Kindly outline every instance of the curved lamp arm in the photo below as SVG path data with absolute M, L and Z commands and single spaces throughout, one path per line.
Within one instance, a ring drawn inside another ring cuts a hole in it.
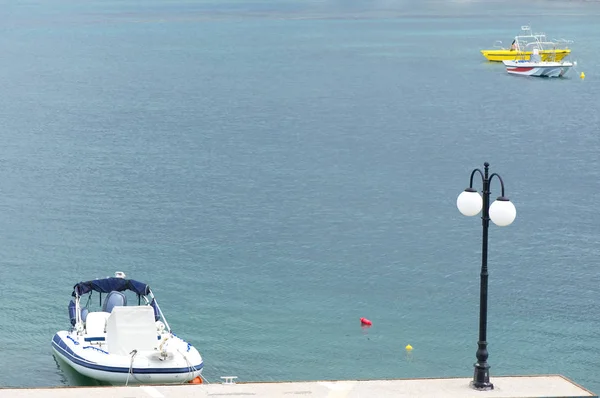
M 501 188 L 501 195 L 490 205 L 488 209 L 484 209 L 484 216 L 488 215 L 491 220 L 498 226 L 507 226 L 511 224 L 516 217 L 516 209 L 514 205 L 505 195 L 505 189 L 503 180 L 499 174 L 495 173 L 488 176 L 488 169 L 489 165 L 486 161 L 485 165 L 485 173 L 478 168 L 471 171 L 469 188 L 465 189 L 457 198 L 457 206 L 460 212 L 466 216 L 474 216 L 480 213 L 483 208 L 484 202 L 489 204 L 489 196 L 490 192 L 489 187 L 492 180 L 495 176 L 499 180 Z M 483 194 L 486 200 L 473 188 L 473 180 L 476 173 L 479 173 L 482 179 L 483 189 Z

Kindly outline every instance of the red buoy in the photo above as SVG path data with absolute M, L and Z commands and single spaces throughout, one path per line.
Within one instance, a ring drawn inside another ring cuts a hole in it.
M 360 318 L 360 320 L 362 325 L 371 326 L 372 324 L 373 323 L 369 320 L 363 317 L 364 318 Z

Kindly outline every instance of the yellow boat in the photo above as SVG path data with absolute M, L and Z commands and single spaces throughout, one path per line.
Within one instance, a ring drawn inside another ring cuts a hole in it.
M 494 45 L 494 49 L 488 50 L 481 50 L 482 55 L 489 61 L 496 62 L 501 62 L 505 60 L 513 60 L 517 59 L 524 60 L 529 60 L 534 48 L 538 50 L 542 60 L 550 62 L 555 61 L 560 61 L 571 53 L 571 49 L 567 48 L 572 41 L 563 39 L 549 41 L 544 33 L 537 33 L 533 34 L 529 26 L 522 26 L 521 29 L 525 34 L 515 36 L 510 48 L 504 48 L 501 41 L 496 41 Z
M 533 51 L 520 51 L 500 49 L 498 50 L 481 50 L 481 52 L 488 61 L 497 62 L 501 62 L 505 60 L 516 60 L 514 59 L 530 60 L 530 57 Z M 555 61 L 560 61 L 571 53 L 571 49 L 566 49 L 546 50 L 539 51 L 542 61 L 546 61 L 550 62 Z

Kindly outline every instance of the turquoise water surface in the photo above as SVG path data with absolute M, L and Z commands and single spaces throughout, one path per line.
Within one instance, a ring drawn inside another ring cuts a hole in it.
M 86 383 L 55 364 L 50 342 L 54 333 L 69 326 L 67 306 L 74 283 L 119 272 L 150 284 L 175 332 L 195 345 L 203 355 L 207 380 L 235 374 L 243 381 L 472 376 L 477 341 L 481 220 L 460 216 L 454 201 L 467 184 L 471 170 L 487 161 L 504 179 L 507 194 L 517 207 L 517 220 L 508 228 L 490 227 L 489 347 L 492 376 L 561 373 L 597 393 L 600 346 L 598 317 L 600 193 L 598 93 L 600 89 L 599 3 L 559 1 L 507 2 L 461 1 L 226 1 L 59 1 L 17 3 L 0 0 L 1 106 L 0 268 L 2 316 L 0 323 L 0 386 L 54 386 Z M 539 79 L 508 75 L 500 64 L 487 63 L 478 51 L 501 39 L 507 44 L 525 23 L 553 38 L 570 38 L 577 67 L 566 79 Z M 373 328 L 361 330 L 359 317 L 372 319 Z M 404 351 L 407 343 L 415 347 L 409 359 Z

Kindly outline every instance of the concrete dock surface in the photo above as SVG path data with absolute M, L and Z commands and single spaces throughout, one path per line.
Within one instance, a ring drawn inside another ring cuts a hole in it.
M 338 398 L 442 398 L 560 398 L 599 397 L 561 375 L 542 375 L 540 376 L 512 376 L 494 377 L 490 380 L 494 385 L 494 391 L 477 391 L 470 388 L 470 378 L 441 378 L 419 379 L 321 381 L 299 382 L 269 382 L 226 384 L 219 383 L 203 384 L 137 386 L 117 387 L 66 387 L 44 388 L 0 388 L 0 398 L 46 398 L 98 398 L 102 397 L 121 398 L 171 398 L 204 397 L 309 397 Z

